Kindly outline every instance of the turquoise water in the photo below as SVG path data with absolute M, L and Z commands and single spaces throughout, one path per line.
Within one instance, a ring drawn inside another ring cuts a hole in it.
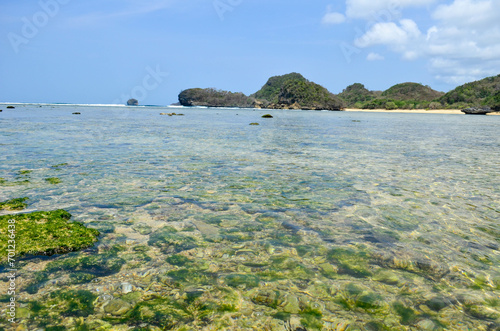
M 63 326 L 68 329 L 106 330 L 128 326 L 141 330 L 174 329 L 245 329 L 294 330 L 298 328 L 333 330 L 483 330 L 500 329 L 500 167 L 500 117 L 422 114 L 279 111 L 225 109 L 146 108 L 27 105 L 0 113 L 0 177 L 6 181 L 0 187 L 0 201 L 26 196 L 30 198 L 27 211 L 65 209 L 77 220 L 102 232 L 96 247 L 68 255 L 29 259 L 19 262 L 18 320 L 29 329 Z M 159 116 L 161 112 L 179 112 L 185 116 Z M 51 185 L 44 179 L 58 177 L 62 183 Z M 81 262 L 88 257 L 96 259 L 95 265 Z M 274 119 L 260 118 L 270 111 Z

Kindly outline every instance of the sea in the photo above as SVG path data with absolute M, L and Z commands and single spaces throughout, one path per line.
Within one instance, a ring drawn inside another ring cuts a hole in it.
M 28 205 L 24 211 L 0 211 L 1 215 L 63 209 L 72 214 L 71 220 L 100 231 L 99 241 L 91 248 L 67 254 L 17 257 L 14 268 L 2 261 L 0 277 L 0 330 L 500 330 L 500 116 L 312 111 L 168 107 L 129 107 L 110 105 L 16 104 L 14 110 L 0 104 L 0 202 L 26 196 Z M 15 320 L 11 319 L 9 287 L 15 272 Z M 47 178 L 58 178 L 53 184 Z

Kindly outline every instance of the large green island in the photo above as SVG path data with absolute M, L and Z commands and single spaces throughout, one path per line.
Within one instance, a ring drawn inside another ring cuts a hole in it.
M 458 109 L 471 108 L 483 110 L 487 112 L 500 112 L 500 75 L 487 78 L 462 85 L 447 93 L 437 91 L 428 86 L 410 82 L 397 84 L 384 91 L 369 91 L 363 84 L 357 83 L 350 85 L 337 95 L 330 92 L 322 86 L 308 80 L 298 73 L 292 73 L 284 75 L 271 77 L 260 90 L 248 96 L 243 93 L 219 90 L 212 88 L 193 88 L 182 91 L 179 95 L 179 102 L 183 106 L 229 107 L 248 108 L 321 110 L 342 110 L 346 108 L 363 109 L 384 109 L 388 110 L 403 109 Z

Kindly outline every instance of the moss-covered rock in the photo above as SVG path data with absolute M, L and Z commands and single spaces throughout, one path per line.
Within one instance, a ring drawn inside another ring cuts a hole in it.
M 20 257 L 28 254 L 35 255 L 46 255 L 61 254 L 79 250 L 90 247 L 96 242 L 99 235 L 99 231 L 87 228 L 82 224 L 77 222 L 69 222 L 71 214 L 64 210 L 45 211 L 22 214 L 0 216 L 0 259 L 6 260 L 10 242 L 8 240 L 15 240 L 15 256 Z
M 28 204 L 24 203 L 29 199 L 26 197 L 21 198 L 13 199 L 2 202 L 0 202 L 0 210 L 22 210 L 26 208 Z

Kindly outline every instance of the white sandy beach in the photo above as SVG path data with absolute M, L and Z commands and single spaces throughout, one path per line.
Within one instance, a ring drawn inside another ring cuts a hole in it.
M 346 108 L 345 111 L 360 112 L 365 112 L 388 113 L 414 113 L 437 114 L 445 114 L 466 115 L 459 109 L 438 109 L 434 110 L 418 109 L 411 110 L 407 109 L 385 110 L 387 109 L 360 109 Z M 486 115 L 500 115 L 500 112 L 496 112 L 488 114 Z
M 434 110 L 416 109 L 413 110 L 405 109 L 388 110 L 384 109 L 358 109 L 348 108 L 344 110 L 346 111 L 361 112 L 366 112 L 389 113 L 415 113 L 438 114 L 458 114 L 465 115 L 458 109 L 438 109 Z

